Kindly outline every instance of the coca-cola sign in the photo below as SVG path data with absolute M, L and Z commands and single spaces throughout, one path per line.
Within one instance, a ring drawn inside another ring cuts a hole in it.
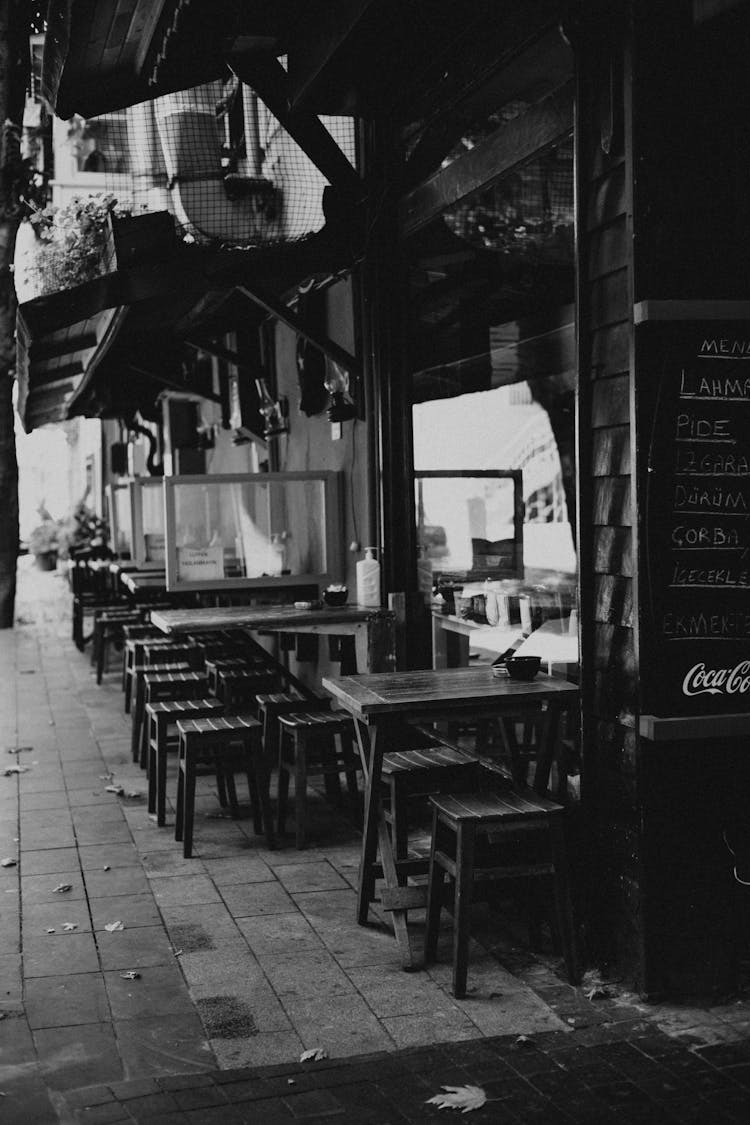
M 690 668 L 683 679 L 682 690 L 684 695 L 690 697 L 704 694 L 719 695 L 742 695 L 750 693 L 750 659 L 737 663 L 734 667 L 724 668 L 709 668 L 701 661 Z

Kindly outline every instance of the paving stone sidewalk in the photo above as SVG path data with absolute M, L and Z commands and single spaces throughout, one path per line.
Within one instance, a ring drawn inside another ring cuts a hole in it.
M 531 955 L 521 937 L 491 914 L 478 914 L 467 1000 L 455 1001 L 450 992 L 449 931 L 444 932 L 438 964 L 416 975 L 401 972 L 389 928 L 378 914 L 365 930 L 353 922 L 359 841 L 355 828 L 321 799 L 312 801 L 312 846 L 300 854 L 290 845 L 270 853 L 248 819 L 223 819 L 209 778 L 200 787 L 194 858 L 185 861 L 169 827 L 159 829 L 145 809 L 145 777 L 130 758 L 130 732 L 115 668 L 97 688 L 89 661 L 70 642 L 68 597 L 62 577 L 21 570 L 17 629 L 0 635 L 0 856 L 13 862 L 0 870 L 0 1121 L 9 1125 L 83 1121 L 228 1122 L 323 1121 L 431 1121 L 453 1113 L 424 1103 L 444 1085 L 480 1085 L 489 1099 L 471 1121 L 694 1121 L 699 1106 L 706 1121 L 748 1120 L 750 1006 L 742 999 L 714 1008 L 646 1007 L 631 995 L 591 978 L 579 990 L 566 985 L 554 956 Z M 329 1058 L 300 1064 L 302 1051 L 320 1048 Z

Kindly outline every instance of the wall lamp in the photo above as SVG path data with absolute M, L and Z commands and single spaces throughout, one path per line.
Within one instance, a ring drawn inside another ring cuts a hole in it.
M 333 423 L 339 423 L 356 418 L 356 407 L 350 395 L 349 386 L 349 374 L 336 362 L 328 358 L 326 366 L 326 374 L 324 385 L 329 395 L 329 400 L 327 410 L 329 420 Z
M 266 439 L 288 433 L 289 429 L 288 410 L 288 403 L 285 397 L 274 399 L 270 392 L 265 378 L 256 378 L 255 383 L 259 401 L 258 409 L 264 420 L 264 426 L 263 435 Z

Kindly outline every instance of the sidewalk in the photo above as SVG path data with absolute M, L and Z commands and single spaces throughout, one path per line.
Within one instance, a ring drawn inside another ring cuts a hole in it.
M 118 1121 L 189 1122 L 366 1121 L 379 1123 L 452 1119 L 425 1101 L 446 1085 L 480 1085 L 490 1100 L 470 1121 L 698 1121 L 746 1121 L 750 1104 L 750 1005 L 742 1000 L 709 1009 L 641 1005 L 636 998 L 590 979 L 579 990 L 566 985 L 553 958 L 533 955 L 492 917 L 479 915 L 466 1001 L 452 999 L 447 929 L 438 964 L 419 974 L 402 973 L 391 934 L 382 918 L 363 930 L 353 920 L 360 837 L 344 819 L 335 820 L 323 801 L 313 801 L 312 847 L 298 853 L 291 844 L 269 853 L 247 819 L 224 820 L 208 778 L 199 792 L 194 859 L 183 860 L 170 825 L 160 830 L 145 809 L 145 776 L 130 760 L 129 727 L 115 670 L 97 688 L 89 662 L 70 642 L 68 598 L 62 577 L 35 572 L 23 559 L 15 631 L 0 634 L 0 857 L 18 861 L 0 871 L 0 1119 L 4 1125 Z M 328 1058 L 300 1063 L 302 1052 L 318 1049 Z

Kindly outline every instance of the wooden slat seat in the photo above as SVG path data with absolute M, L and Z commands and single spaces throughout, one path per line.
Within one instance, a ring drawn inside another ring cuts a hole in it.
M 228 711 L 245 711 L 257 709 L 256 696 L 261 693 L 277 691 L 283 686 L 278 671 L 260 666 L 245 669 L 231 668 L 221 668 L 217 669 L 215 695 L 222 701 Z
M 354 749 L 354 724 L 350 716 L 324 711 L 304 710 L 280 715 L 278 721 L 280 730 L 279 751 L 278 829 L 280 835 L 284 833 L 288 796 L 290 767 L 294 769 L 295 781 L 295 842 L 298 849 L 304 848 L 307 834 L 307 777 L 315 773 L 324 777 L 327 795 L 341 803 L 340 772 L 345 772 L 349 794 L 358 817 L 360 813 L 356 772 L 359 767 L 359 761 Z
M 186 662 L 143 665 L 135 665 L 131 670 L 133 686 L 133 695 L 131 707 L 131 749 L 133 761 L 139 761 L 145 703 L 146 699 L 145 677 L 197 675 L 202 674 L 194 672 Z
M 125 714 L 130 712 L 134 688 L 134 669 L 146 663 L 144 656 L 144 649 L 147 642 L 150 647 L 159 646 L 167 649 L 174 643 L 162 634 L 154 626 L 143 626 L 151 631 L 142 635 L 138 634 L 126 639 L 125 646 L 123 676 L 123 685 L 125 694 L 124 703 Z
M 433 820 L 430 860 L 425 958 L 427 962 L 434 961 L 436 956 L 444 877 L 448 875 L 454 882 L 453 991 L 458 999 L 466 996 L 472 886 L 477 880 L 494 881 L 543 878 L 554 882 L 557 919 L 569 981 L 577 984 L 580 978 L 575 942 L 564 833 L 564 808 L 529 789 L 516 788 L 507 782 L 496 790 L 432 796 Z M 519 839 L 533 838 L 533 847 L 519 847 Z
M 387 753 L 383 756 L 381 779 L 389 794 L 388 807 L 383 810 L 384 818 L 390 826 L 394 853 L 397 860 L 406 860 L 408 851 L 408 804 L 411 799 L 437 793 L 476 787 L 480 765 L 476 756 L 453 746 L 441 744 Z
M 144 687 L 143 696 L 143 715 L 141 724 L 138 757 L 141 768 L 147 768 L 148 756 L 148 734 L 147 711 L 149 704 L 167 701 L 180 701 L 204 697 L 208 695 L 206 672 L 193 671 L 164 672 L 153 675 L 146 670 L 143 680 Z
M 148 811 L 157 816 L 157 825 L 162 826 L 166 823 L 167 752 L 177 747 L 177 737 L 176 724 L 179 719 L 203 718 L 223 714 L 223 706 L 218 700 L 201 696 L 185 699 L 166 699 L 147 703 L 145 710 L 145 727 L 148 786 Z
M 330 711 L 330 697 L 304 697 L 299 693 L 291 690 L 256 694 L 255 701 L 259 720 L 262 725 L 262 734 L 264 753 L 269 767 L 277 762 L 278 758 L 280 733 L 279 722 L 280 716 L 293 713 L 301 707 L 309 708 L 314 707 L 326 711 Z
M 176 812 L 175 839 L 183 842 L 183 856 L 188 859 L 192 854 L 196 777 L 199 764 L 211 764 L 226 783 L 230 808 L 234 816 L 239 815 L 233 774 L 240 769 L 247 774 L 255 832 L 259 834 L 265 830 L 268 847 L 275 846 L 268 785 L 268 775 L 262 751 L 260 723 L 252 716 L 234 715 L 230 716 L 179 719 L 177 723 L 179 750 L 177 807 Z

